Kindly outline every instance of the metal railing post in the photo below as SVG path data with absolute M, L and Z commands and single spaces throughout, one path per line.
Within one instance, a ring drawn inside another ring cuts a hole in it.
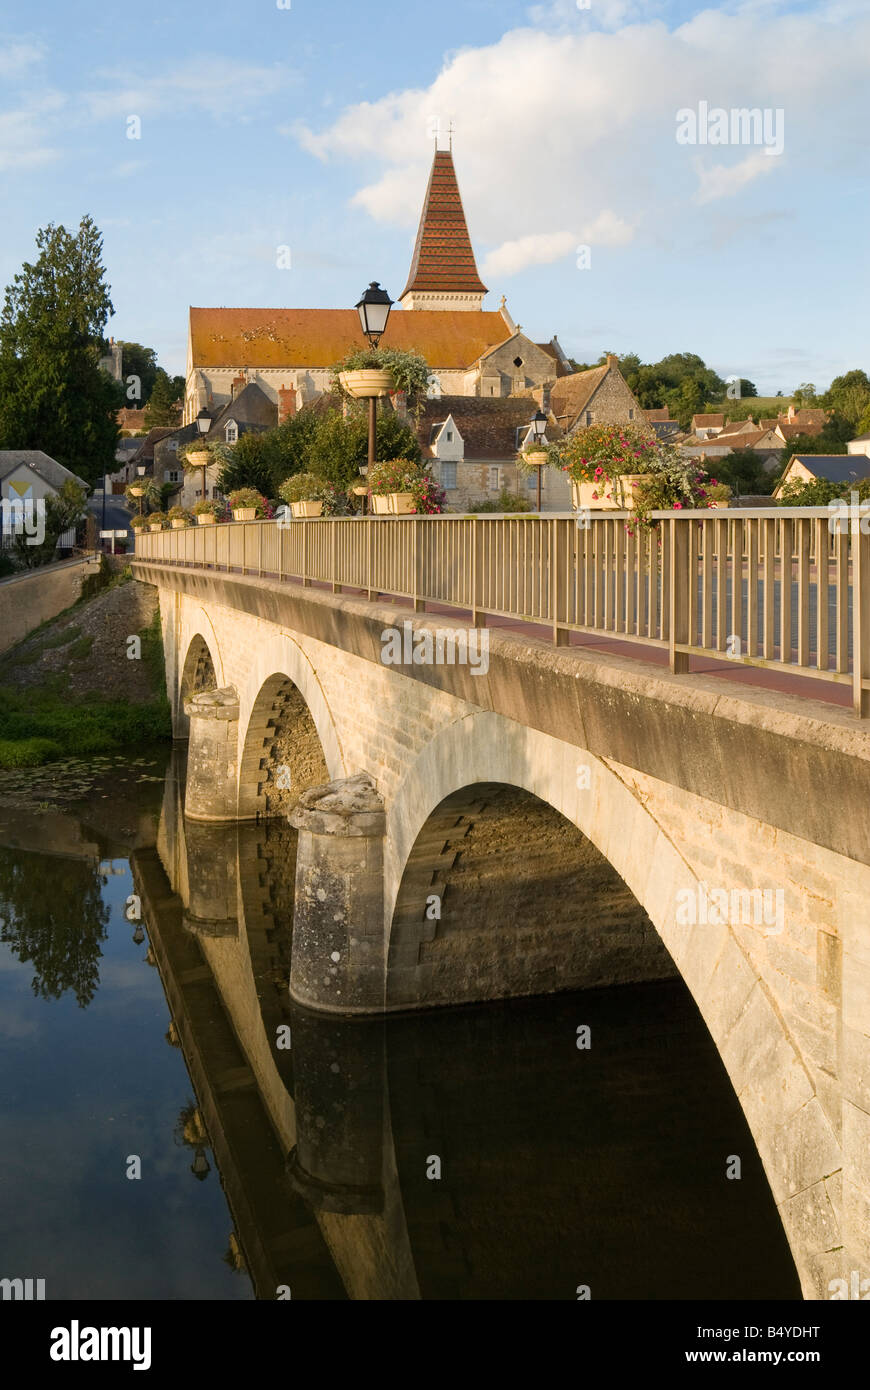
M 669 598 L 669 651 L 670 669 L 675 674 L 686 674 L 689 668 L 689 654 L 677 649 L 690 643 L 689 558 L 689 522 L 671 518 L 667 523 L 670 531 Z
M 866 685 L 870 678 L 870 534 L 865 534 L 862 523 L 870 514 L 865 513 L 863 517 L 853 514 L 851 522 L 852 578 L 853 639 L 853 707 L 856 718 L 870 718 L 870 690 Z

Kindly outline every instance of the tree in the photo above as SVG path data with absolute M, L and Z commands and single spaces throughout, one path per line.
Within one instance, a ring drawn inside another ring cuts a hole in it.
M 145 408 L 144 421 L 148 429 L 160 426 L 172 426 L 180 423 L 181 409 L 185 387 L 184 377 L 179 376 L 171 377 L 161 368 L 157 368 L 154 383 L 148 404 Z
M 133 410 L 144 407 L 149 402 L 158 371 L 156 351 L 135 342 L 121 341 L 122 357 L 122 372 L 126 405 Z M 131 375 L 138 380 L 129 382 Z
M 749 448 L 736 450 L 719 460 L 709 462 L 709 466 L 718 481 L 728 484 L 736 495 L 756 494 L 767 495 L 772 492 L 776 476 L 776 470 L 766 470 L 763 456 Z
M 834 379 L 828 390 L 821 398 L 821 404 L 839 415 L 850 430 L 855 431 L 870 403 L 870 379 L 865 371 L 856 369 Z
M 756 385 L 750 380 L 742 377 L 739 379 L 740 391 L 740 398 L 754 398 L 758 396 L 758 391 Z
M 45 533 L 43 542 L 38 545 L 29 544 L 26 532 L 15 536 L 15 548 L 19 561 L 28 568 L 35 568 L 53 560 L 58 540 L 70 528 L 78 525 L 87 512 L 85 491 L 71 479 L 67 479 L 57 494 L 47 496 L 45 503 Z
M 817 393 L 815 385 L 809 382 L 805 382 L 800 384 L 793 394 L 793 404 L 798 409 L 815 405 L 817 401 Z
M 113 309 L 102 263 L 102 238 L 92 218 L 85 216 L 75 236 L 52 222 L 36 233 L 38 255 L 34 263 L 26 263 L 7 288 L 0 323 L 0 448 L 41 449 L 91 484 L 113 467 L 118 433 L 115 414 L 124 403 L 121 386 L 98 367 L 105 327 Z
M 807 435 L 799 434 L 788 441 L 780 457 L 780 463 L 784 467 L 794 455 L 810 454 L 815 455 L 845 455 L 847 452 L 845 440 L 840 437 L 844 432 L 842 426 L 829 422 L 820 435 Z M 848 437 L 850 431 L 844 431 Z

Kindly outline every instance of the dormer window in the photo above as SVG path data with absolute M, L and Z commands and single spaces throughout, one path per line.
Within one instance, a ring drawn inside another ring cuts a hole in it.
M 232 420 L 227 423 L 225 430 L 225 440 L 228 445 L 233 445 L 237 443 L 238 439 L 238 426 L 236 422 Z

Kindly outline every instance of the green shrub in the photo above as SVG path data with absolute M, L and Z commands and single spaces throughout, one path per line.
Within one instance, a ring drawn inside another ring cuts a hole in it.
M 49 738 L 33 737 L 12 741 L 0 739 L 0 767 L 9 768 L 24 768 L 41 766 L 62 756 L 62 750 L 59 744 Z
M 487 513 L 524 513 L 532 511 L 532 504 L 527 498 L 503 488 L 497 498 L 472 504 L 466 509 L 471 514 Z

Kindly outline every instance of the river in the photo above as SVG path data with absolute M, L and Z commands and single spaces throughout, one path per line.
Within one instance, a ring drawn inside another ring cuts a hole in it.
M 185 825 L 180 810 L 183 765 L 159 749 L 123 766 L 107 759 L 0 779 L 0 1277 L 45 1279 L 48 1299 L 578 1299 L 798 1299 L 798 1280 L 760 1161 L 718 1054 L 685 987 L 678 980 L 356 1022 L 318 1017 L 294 1007 L 288 998 L 295 836 L 284 824 L 221 828 Z

